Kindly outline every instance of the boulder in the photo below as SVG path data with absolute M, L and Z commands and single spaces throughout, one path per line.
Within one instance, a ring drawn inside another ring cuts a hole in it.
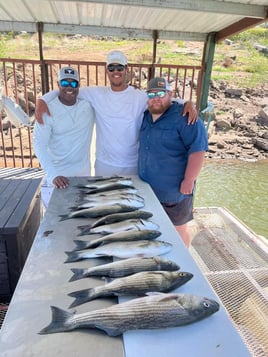
M 253 140 L 254 146 L 258 149 L 263 150 L 268 152 L 268 140 L 266 139 L 257 138 Z

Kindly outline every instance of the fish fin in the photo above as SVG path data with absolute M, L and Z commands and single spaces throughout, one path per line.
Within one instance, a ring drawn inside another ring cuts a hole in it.
M 45 334 L 61 332 L 69 330 L 71 330 L 70 326 L 68 326 L 68 319 L 72 317 L 74 315 L 74 311 L 73 313 L 66 311 L 54 306 L 51 306 L 52 318 L 50 324 L 41 330 L 40 330 L 39 334 Z
M 89 189 L 84 187 L 78 187 L 80 188 L 79 193 L 80 196 L 83 196 L 89 192 L 84 191 Z
M 108 336 L 113 337 L 120 335 L 124 332 L 125 332 L 125 330 L 123 331 L 118 328 L 106 327 L 105 328 L 102 326 L 98 326 L 96 323 L 95 327 L 100 329 L 106 332 Z
M 91 229 L 91 225 L 87 224 L 88 225 L 80 226 L 76 227 L 80 230 L 80 234 L 79 232 L 78 236 L 81 236 L 89 234 L 89 233 Z
M 78 209 L 76 205 L 76 207 L 74 206 L 70 206 L 72 207 L 67 207 L 71 210 L 77 210 Z
M 76 243 L 76 249 L 75 247 L 74 251 L 81 250 L 88 248 L 90 246 L 90 242 L 81 240 L 74 240 L 75 245 Z
M 67 255 L 68 256 L 65 262 L 64 263 L 74 262 L 82 259 L 83 258 L 79 255 L 78 251 L 72 251 L 70 252 L 65 252 Z
M 69 282 L 81 279 L 85 277 L 84 275 L 85 271 L 85 269 L 77 268 L 71 269 L 72 273 L 73 271 L 73 275 L 70 279 Z
M 70 219 L 69 215 L 59 215 L 60 218 L 62 218 L 58 221 L 63 221 L 69 219 Z
M 85 229 L 81 231 L 77 236 L 81 236 L 88 235 L 90 233 L 88 229 Z
M 80 205 L 74 206 L 69 207 L 69 208 L 71 211 L 72 212 L 80 211 L 86 209 L 88 209 L 94 207 L 94 206 L 93 202 L 92 205 L 85 207 L 81 207 Z
M 90 289 L 86 289 L 73 292 L 68 294 L 68 296 L 74 297 L 75 299 L 71 305 L 68 307 L 71 308 L 77 306 L 92 300 L 96 298 L 95 297 L 94 288 L 88 288 Z
M 89 224 L 85 225 L 81 225 L 76 227 L 81 230 L 86 229 L 90 229 L 91 227 L 91 225 Z

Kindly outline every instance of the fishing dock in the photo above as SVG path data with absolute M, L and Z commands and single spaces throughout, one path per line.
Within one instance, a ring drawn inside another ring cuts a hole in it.
M 246 356 L 265 357 L 268 352 L 267 337 L 268 315 L 268 250 L 267 241 L 261 239 L 230 212 L 224 208 L 214 207 L 203 207 L 195 208 L 194 220 L 190 224 L 192 239 L 191 247 L 188 251 L 179 239 L 175 230 L 148 185 L 135 178 L 135 185 L 145 200 L 145 209 L 153 213 L 152 221 L 159 224 L 162 234 L 161 239 L 171 242 L 174 246 L 174 250 L 163 257 L 177 261 L 183 271 L 188 271 L 194 274 L 192 281 L 177 289 L 177 292 L 202 294 L 215 299 L 221 303 L 221 311 L 209 318 L 192 325 L 165 330 L 126 332 L 123 337 L 112 338 L 97 330 L 79 331 L 43 336 L 38 335 L 38 331 L 49 323 L 50 317 L 50 304 L 66 309 L 71 301 L 67 294 L 72 291 L 100 284 L 100 279 L 92 278 L 69 282 L 72 267 L 86 267 L 110 262 L 112 258 L 101 258 L 65 264 L 66 256 L 65 252 L 74 249 L 73 239 L 77 239 L 78 230 L 77 226 L 85 224 L 85 219 L 72 219 L 60 222 L 58 215 L 68 212 L 68 207 L 75 205 L 77 198 L 77 190 L 75 186 L 81 179 L 76 178 L 67 190 L 55 190 L 51 202 L 39 228 L 32 238 L 33 244 L 6 315 L 8 305 L 0 304 L 0 320 L 4 321 L 0 334 L 1 348 L 4 347 L 4 356 L 51 355 L 60 347 L 57 354 L 67 356 L 76 353 L 79 348 L 79 356 L 86 356 L 89 348 L 93 351 L 93 355 L 105 356 L 109 348 L 109 356 L 131 357 L 138 356 L 156 356 L 164 353 L 163 348 L 170 344 L 169 356 L 173 356 L 171 351 L 187 349 L 187 356 L 196 356 L 194 346 L 198 346 L 199 356 L 214 356 L 215 351 L 222 356 Z M 0 169 L 0 178 L 1 186 L 13 183 L 14 193 L 16 187 L 33 187 L 30 201 L 19 211 L 32 212 L 39 212 L 40 198 L 39 187 L 43 174 L 39 169 Z M 118 298 L 104 298 L 79 306 L 78 312 L 109 306 L 118 302 Z M 192 351 L 188 349 L 187 338 L 192 338 L 196 334 L 196 344 L 191 341 Z M 11 204 L 10 200 L 8 205 L 1 199 L 3 215 Z M 6 291 L 9 286 L 3 279 L 0 292 Z M 19 342 L 14 345 L 14 337 L 10 331 L 15 331 Z M 229 352 L 228 345 L 231 340 L 236 348 Z M 27 179 L 28 185 L 19 186 L 20 181 Z M 7 197 L 8 190 L 2 189 L 2 197 Z M 211 344 L 211 332 L 216 340 Z M 17 188 L 23 198 L 23 190 Z M 202 354 L 202 348 L 206 349 L 206 354 Z M 15 193 L 12 197 L 13 201 L 17 197 Z M 39 222 L 35 213 L 35 223 Z M 1 264 L 1 273 L 3 278 L 3 269 Z M 126 300 L 120 296 L 119 301 Z M 33 215 L 22 215 L 28 218 Z M 186 343 L 179 342 L 186 339 Z M 142 350 L 136 346 L 142 346 Z
M 122 337 L 113 338 L 100 331 L 92 329 L 46 335 L 39 335 L 38 332 L 50 322 L 51 317 L 50 306 L 54 305 L 67 310 L 72 299 L 67 294 L 73 291 L 83 289 L 87 286 L 95 286 L 104 283 L 96 278 L 81 279 L 73 282 L 68 282 L 72 275 L 71 268 L 84 268 L 110 261 L 110 258 L 87 259 L 83 261 L 71 263 L 64 263 L 66 259 L 66 252 L 74 249 L 74 241 L 78 233 L 77 226 L 85 224 L 85 219 L 71 219 L 59 222 L 59 214 L 64 214 L 75 204 L 77 197 L 77 184 L 86 178 L 72 178 L 70 187 L 65 190 L 54 190 L 50 203 L 39 228 L 12 299 L 3 325 L 0 333 L 1 353 L 6 357 L 26 356 L 28 355 L 42 357 L 52 356 L 56 354 L 60 356 L 71 356 L 79 353 L 79 356 L 88 356 L 88 350 L 95 356 L 129 357 L 144 356 L 161 356 L 165 353 L 175 357 L 178 350 L 184 355 L 213 357 L 217 354 L 223 356 L 251 356 L 250 352 L 222 304 L 218 312 L 208 318 L 191 325 L 168 329 L 131 331 L 124 333 Z M 220 300 L 184 245 L 178 235 L 149 186 L 135 177 L 134 186 L 138 189 L 138 193 L 146 200 L 144 209 L 153 213 L 152 220 L 160 225 L 161 239 L 173 244 L 173 249 L 163 257 L 176 261 L 181 266 L 181 270 L 190 272 L 195 275 L 192 280 L 174 291 L 181 293 L 190 293 Z M 117 298 L 104 298 L 95 300 L 77 307 L 78 313 L 101 308 L 117 303 Z M 127 297 L 119 297 L 119 302 L 126 301 Z M 213 330 L 213 339 L 210 338 Z

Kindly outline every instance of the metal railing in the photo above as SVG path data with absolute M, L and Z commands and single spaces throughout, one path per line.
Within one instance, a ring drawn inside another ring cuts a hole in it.
M 33 151 L 32 139 L 32 135 L 34 120 L 34 113 L 36 100 L 44 93 L 50 90 L 57 88 L 57 75 L 59 68 L 69 65 L 77 69 L 80 75 L 81 86 L 107 86 L 109 83 L 105 70 L 106 63 L 102 62 L 97 62 L 50 60 L 43 61 L 2 58 L 0 61 L 0 87 L 2 87 L 2 94 L 11 97 L 29 116 L 32 123 L 32 127 L 27 127 L 23 126 L 17 127 L 5 118 L 5 111 L 0 112 L 0 167 L 37 167 L 39 163 Z M 203 69 L 199 66 L 166 65 L 160 64 L 129 64 L 129 84 L 141 89 L 145 89 L 149 80 L 155 76 L 165 76 L 170 83 L 175 97 L 179 96 L 184 99 L 199 103 L 200 93 L 200 80 Z

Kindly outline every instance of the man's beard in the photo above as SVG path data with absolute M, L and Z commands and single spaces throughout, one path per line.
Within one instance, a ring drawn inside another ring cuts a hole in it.
M 163 113 L 170 107 L 171 103 L 169 102 L 167 103 L 158 103 L 156 107 L 154 104 L 155 103 L 148 104 L 148 109 L 151 114 L 161 114 Z

